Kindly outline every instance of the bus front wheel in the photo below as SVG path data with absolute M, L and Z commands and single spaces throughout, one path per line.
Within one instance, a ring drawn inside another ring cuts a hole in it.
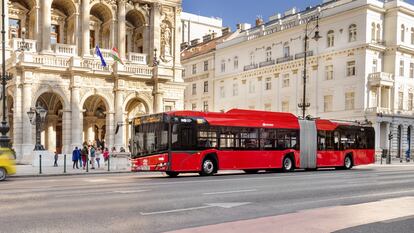
M 168 171 L 166 171 L 166 173 L 168 176 L 173 178 L 178 176 L 180 174 L 178 172 Z
M 353 167 L 353 163 L 351 155 L 347 155 L 344 160 L 344 164 L 343 169 L 348 170 L 352 168 Z
M 291 156 L 285 156 L 283 160 L 282 168 L 284 172 L 290 172 L 294 170 L 294 161 Z
M 205 158 L 203 162 L 200 174 L 202 176 L 208 176 L 213 175 L 216 170 L 216 163 L 213 159 L 209 158 Z

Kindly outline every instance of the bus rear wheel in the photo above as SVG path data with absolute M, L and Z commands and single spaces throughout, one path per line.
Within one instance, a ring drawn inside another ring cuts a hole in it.
M 285 156 L 283 160 L 282 169 L 285 172 L 290 172 L 294 170 L 294 162 L 291 156 Z
M 199 174 L 202 176 L 208 176 L 213 175 L 216 170 L 216 164 L 215 160 L 214 160 L 210 158 L 205 158 L 203 161 L 201 171 Z
M 344 160 L 344 164 L 343 169 L 348 170 L 352 168 L 353 167 L 353 163 L 351 155 L 347 155 Z
M 173 178 L 178 176 L 180 174 L 178 172 L 168 171 L 166 171 L 166 173 L 169 177 Z

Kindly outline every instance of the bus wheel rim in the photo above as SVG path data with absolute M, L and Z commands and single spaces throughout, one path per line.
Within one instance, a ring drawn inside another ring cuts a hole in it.
M 286 170 L 290 170 L 292 165 L 292 164 L 291 160 L 287 158 L 286 160 L 285 158 L 284 165 L 284 166 Z
M 207 173 L 212 173 L 214 168 L 214 163 L 213 165 L 212 161 L 208 160 L 206 160 L 203 165 L 204 171 Z
M 345 161 L 345 165 L 348 169 L 351 165 L 351 161 L 349 157 L 346 157 Z
M 1 180 L 5 179 L 6 173 L 4 169 L 2 168 L 0 168 L 0 180 Z

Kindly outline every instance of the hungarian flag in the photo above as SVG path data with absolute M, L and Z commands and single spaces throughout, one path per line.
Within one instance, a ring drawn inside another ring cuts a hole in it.
M 111 52 L 111 55 L 114 60 L 115 61 L 120 62 L 123 66 L 124 64 L 120 57 L 118 50 L 114 47 Z

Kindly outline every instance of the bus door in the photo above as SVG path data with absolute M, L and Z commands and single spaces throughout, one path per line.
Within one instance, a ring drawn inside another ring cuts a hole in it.
M 299 120 L 300 126 L 300 168 L 316 168 L 317 164 L 316 165 L 317 159 L 317 131 L 315 121 L 309 120 Z

